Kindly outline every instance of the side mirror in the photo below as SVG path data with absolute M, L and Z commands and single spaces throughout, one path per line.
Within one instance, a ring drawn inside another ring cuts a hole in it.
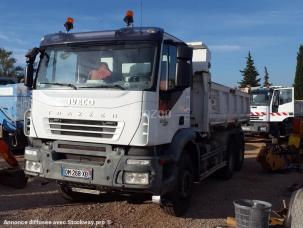
M 25 55 L 26 59 L 26 62 L 27 64 L 25 76 L 24 85 L 28 87 L 32 87 L 33 86 L 34 68 L 34 64 L 36 57 L 37 56 L 39 52 L 39 48 L 36 48 L 36 47 L 32 49 Z
M 177 47 L 177 59 L 176 74 L 175 83 L 176 87 L 183 88 L 189 87 L 191 82 L 192 74 L 192 60 L 193 50 L 187 46 L 183 45 Z
M 185 45 L 181 45 L 177 47 L 177 58 L 180 59 L 192 60 L 193 53 L 193 49 Z
M 33 79 L 34 69 L 33 64 L 29 64 L 31 65 L 27 65 L 26 70 L 24 81 L 24 85 L 28 87 L 32 87 L 33 85 Z

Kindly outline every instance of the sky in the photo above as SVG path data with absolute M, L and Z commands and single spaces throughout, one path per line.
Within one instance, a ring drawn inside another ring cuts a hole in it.
M 48 1 L 44 0 L 0 0 L 0 47 L 13 51 L 15 57 L 20 65 L 26 64 L 24 56 L 28 49 L 39 45 L 40 40 L 43 35 L 57 32 L 64 29 L 63 25 L 67 17 L 73 17 L 75 21 L 73 32 L 92 31 L 124 28 L 123 18 L 126 10 L 130 9 L 134 11 L 135 26 L 140 26 L 142 17 L 142 25 L 161 27 L 167 32 L 187 42 L 194 41 L 201 41 L 209 47 L 212 55 L 212 79 L 216 82 L 230 86 L 235 86 L 242 78 L 240 71 L 245 67 L 247 54 L 250 50 L 261 78 L 264 76 L 264 65 L 268 68 L 270 80 L 274 85 L 292 85 L 295 73 L 297 52 L 299 47 L 303 42 L 302 30 L 303 18 L 303 0 L 256 0 L 252 1 L 234 0 L 156 0 L 151 1 L 143 0 L 59 0 Z

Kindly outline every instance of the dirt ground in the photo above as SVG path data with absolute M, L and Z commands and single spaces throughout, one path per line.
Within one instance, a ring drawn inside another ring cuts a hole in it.
M 282 199 L 288 199 L 286 188 L 295 183 L 303 183 L 302 174 L 296 172 L 281 174 L 271 174 L 263 172 L 260 166 L 255 159 L 257 152 L 264 142 L 256 139 L 246 144 L 246 154 L 244 166 L 242 171 L 235 174 L 232 180 L 224 181 L 211 177 L 200 184 L 195 186 L 191 208 L 183 218 L 177 218 L 166 215 L 159 206 L 150 202 L 139 204 L 129 201 L 130 197 L 122 196 L 104 195 L 94 202 L 84 203 L 68 203 L 58 194 L 54 183 L 46 184 L 40 181 L 31 179 L 25 189 L 17 190 L 8 187 L 0 186 L 0 224 L 9 223 L 13 221 L 20 224 L 31 223 L 37 223 L 58 222 L 76 225 L 90 221 L 93 221 L 95 226 L 101 227 L 102 225 L 115 227 L 214 227 L 225 224 L 225 220 L 227 216 L 234 216 L 233 200 L 244 198 L 263 200 L 267 201 L 273 204 L 273 210 L 282 208 Z

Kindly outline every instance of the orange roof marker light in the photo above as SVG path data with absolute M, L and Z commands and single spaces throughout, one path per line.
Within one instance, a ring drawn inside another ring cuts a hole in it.
M 125 18 L 124 16 L 124 21 L 127 25 L 127 27 L 128 27 L 132 26 L 134 21 L 133 18 L 134 14 L 133 11 L 129 10 L 126 12 Z
M 68 32 L 73 29 L 74 19 L 70 17 L 68 17 L 64 25 L 64 27 L 65 27 L 67 32 Z

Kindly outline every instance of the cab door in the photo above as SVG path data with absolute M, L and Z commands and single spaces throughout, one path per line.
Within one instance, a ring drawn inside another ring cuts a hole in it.
M 281 89 L 275 89 L 273 95 L 271 103 L 270 121 L 273 122 L 281 122 L 285 119 L 291 117 L 293 117 L 294 113 L 294 88 L 285 88 Z

